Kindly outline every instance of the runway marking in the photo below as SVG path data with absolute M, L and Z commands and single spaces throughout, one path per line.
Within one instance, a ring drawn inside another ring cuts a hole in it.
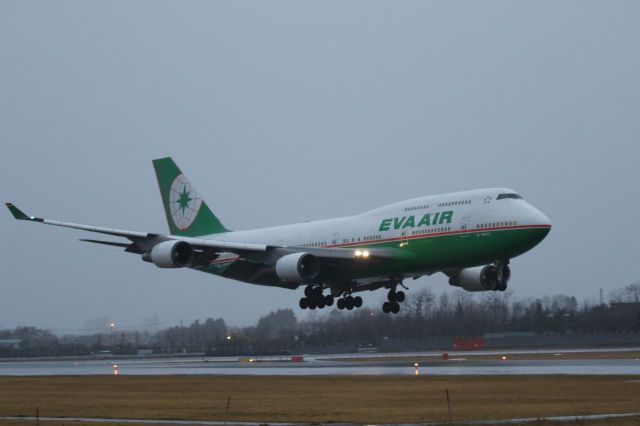
M 263 425 L 276 426 L 306 426 L 322 424 L 323 423 L 303 423 L 269 422 L 217 421 L 195 420 L 163 420 L 141 419 L 97 418 L 69 417 L 39 417 L 39 421 L 66 422 L 72 421 L 90 423 L 113 423 L 146 424 L 186 425 L 199 426 L 222 426 L 226 425 L 251 426 L 259 426 Z M 517 418 L 498 419 L 490 420 L 462 421 L 459 423 L 466 424 L 486 425 L 499 424 L 527 423 L 551 421 L 562 422 L 571 422 L 583 420 L 595 420 L 611 418 L 620 418 L 640 416 L 640 412 L 634 412 L 632 413 L 619 413 L 584 415 Z M 378 424 L 372 423 L 366 425 L 368 426 L 433 426 L 447 424 L 446 422 L 428 422 L 426 423 L 384 423 Z M 25 416 L 0 416 L 0 420 L 22 420 L 35 421 L 37 417 Z M 351 426 L 353 423 L 333 423 L 332 421 L 331 426 Z

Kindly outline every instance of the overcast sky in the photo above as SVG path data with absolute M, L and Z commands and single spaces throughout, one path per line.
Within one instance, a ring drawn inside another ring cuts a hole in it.
M 154 232 L 168 232 L 150 160 L 172 155 L 228 229 L 244 229 L 352 214 L 412 197 L 490 186 L 512 187 L 551 218 L 554 228 L 540 246 L 512 261 L 511 289 L 521 298 L 560 293 L 596 300 L 601 287 L 605 293 L 639 280 L 640 1 L 497 1 L 173 2 L 33 2 L 0 0 L 0 195 L 31 214 L 83 223 Z M 294 307 L 299 318 L 306 314 L 296 307 L 301 291 L 258 287 L 187 270 L 162 270 L 118 249 L 77 242 L 89 233 L 14 221 L 8 211 L 0 214 L 0 328 L 34 324 L 61 332 L 81 329 L 86 319 L 106 316 L 126 328 L 156 314 L 164 325 L 222 315 L 230 324 L 248 325 L 275 308 Z M 412 290 L 429 287 L 438 292 L 447 287 L 445 275 L 440 274 L 413 282 Z M 379 305 L 385 292 L 363 294 L 367 303 Z

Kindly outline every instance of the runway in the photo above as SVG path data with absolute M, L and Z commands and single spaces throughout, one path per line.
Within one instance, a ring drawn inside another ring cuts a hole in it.
M 216 358 L 210 357 L 192 358 L 121 359 L 41 361 L 16 361 L 0 362 L 0 375 L 9 376 L 92 375 L 111 375 L 116 373 L 122 375 L 284 375 L 292 376 L 311 375 L 411 375 L 419 374 L 434 375 L 540 375 L 544 374 L 587 375 L 629 375 L 640 374 L 640 358 L 618 359 L 597 358 L 593 359 L 536 359 L 522 360 L 502 359 L 499 352 L 472 352 L 473 355 L 495 356 L 495 360 L 476 360 L 467 357 L 470 353 L 453 353 L 449 360 L 422 361 L 417 368 L 410 357 L 433 356 L 433 353 L 398 354 L 408 358 L 401 360 L 371 360 L 371 354 L 359 356 L 368 360 L 359 361 L 357 355 L 306 356 L 304 362 L 291 362 L 288 358 L 270 357 L 250 359 L 246 358 Z M 541 351 L 518 351 L 517 353 L 539 354 Z

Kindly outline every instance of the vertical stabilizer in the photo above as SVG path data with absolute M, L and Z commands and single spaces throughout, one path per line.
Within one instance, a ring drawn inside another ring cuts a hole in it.
M 154 167 L 170 231 L 172 235 L 188 236 L 193 237 L 224 232 L 228 231 L 200 197 L 195 188 L 170 157 L 153 160 Z

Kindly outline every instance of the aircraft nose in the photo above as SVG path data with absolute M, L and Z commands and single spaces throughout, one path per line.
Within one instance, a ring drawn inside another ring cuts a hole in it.
M 551 228 L 551 221 L 546 215 L 536 208 L 528 204 L 524 207 L 521 218 L 522 220 L 520 223 L 526 227 L 526 233 L 527 249 L 531 249 L 545 239 Z
M 536 225 L 545 226 L 549 227 L 550 229 L 552 225 L 550 219 L 542 212 L 536 208 L 535 207 L 531 207 L 532 211 L 532 223 Z
M 536 234 L 536 238 L 538 242 L 545 238 L 550 231 L 552 225 L 550 219 L 542 212 L 536 208 L 528 204 L 527 209 L 527 213 L 526 215 L 528 224 L 537 230 Z

